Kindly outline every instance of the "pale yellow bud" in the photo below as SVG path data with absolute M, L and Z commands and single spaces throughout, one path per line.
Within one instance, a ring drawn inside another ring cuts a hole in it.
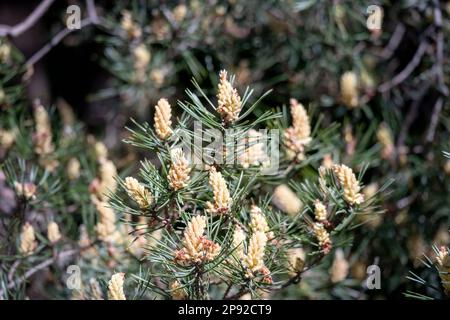
M 100 162 L 104 160 L 108 157 L 108 151 L 107 147 L 101 142 L 99 141 L 94 143 L 94 150 L 98 161 Z
M 292 119 L 292 126 L 295 130 L 296 135 L 298 139 L 305 140 L 304 143 L 308 143 L 311 139 L 310 137 L 311 131 L 309 119 L 308 115 L 304 106 L 295 99 L 291 98 L 290 101 L 290 107 Z
M 310 125 L 309 118 L 305 109 L 304 106 L 295 99 L 291 99 L 290 104 L 292 120 L 292 126 L 286 129 L 284 133 L 284 138 L 285 144 L 288 150 L 288 154 L 292 159 L 295 155 L 299 161 L 304 159 L 304 149 L 311 141 L 311 130 Z
M 341 100 L 347 107 L 352 108 L 357 107 L 359 103 L 358 99 L 358 79 L 355 73 L 351 71 L 344 73 L 341 77 L 340 83 L 341 93 Z
M 4 43 L 0 45 L 0 62 L 4 63 L 8 61 L 10 58 L 11 51 L 11 47 L 9 44 L 5 43 Z
M 122 13 L 121 28 L 126 32 L 128 37 L 135 39 L 141 37 L 142 33 L 141 29 L 133 20 L 130 12 L 126 10 L 123 10 Z
M 82 248 L 86 248 L 90 246 L 91 245 L 91 241 L 88 234 L 87 229 L 85 225 L 81 225 L 79 229 L 80 234 L 78 242 L 78 245 Z
M 444 164 L 444 171 L 449 177 L 450 175 L 450 160 L 446 160 Z
M 111 279 L 108 284 L 108 300 L 126 300 L 123 287 L 125 274 L 123 273 L 115 273 L 111 278 Z
M 127 177 L 126 179 L 125 177 L 125 187 L 128 194 L 134 201 L 136 201 L 141 209 L 144 209 L 150 206 L 153 201 L 153 198 L 150 192 L 141 184 L 135 178 L 131 177 Z
M 325 176 L 326 178 L 327 171 L 329 168 L 324 167 L 326 166 L 321 165 L 318 169 L 319 176 L 318 180 L 321 192 L 324 194 L 326 194 L 328 193 L 327 186 L 327 182 Z
M 317 199 L 314 203 L 314 211 L 315 219 L 320 222 L 324 222 L 327 218 L 327 211 L 325 206 L 321 201 Z
M 151 58 L 151 54 L 150 52 L 144 44 L 141 44 L 135 48 L 133 52 L 134 58 L 135 59 L 134 64 L 135 70 L 142 71 L 144 71 L 147 67 L 150 62 Z
M 300 200 L 292 190 L 287 186 L 287 185 L 283 184 L 276 187 L 273 193 L 272 201 L 278 209 L 292 216 L 293 216 L 299 213 L 303 206 Z
M 57 107 L 62 121 L 65 126 L 70 127 L 74 125 L 75 121 L 76 118 L 72 108 L 64 99 L 58 99 L 57 103 Z
M 386 124 L 381 124 L 379 128 L 378 127 L 377 136 L 378 142 L 381 144 L 382 148 L 381 154 L 383 159 L 388 159 L 392 157 L 394 150 L 394 145 L 391 131 L 389 129 Z
M 273 237 L 273 233 L 269 231 L 269 227 L 266 219 L 262 211 L 258 206 L 254 205 L 252 205 L 250 213 L 250 227 L 252 232 L 255 233 L 259 231 L 264 232 L 268 238 L 268 239 L 272 239 Z
M 36 130 L 34 137 L 35 147 L 35 153 L 41 156 L 45 156 L 51 154 L 54 150 L 54 146 L 52 142 L 52 135 L 49 116 L 45 108 L 37 101 L 35 105 L 35 109 L 34 113 Z
M 206 217 L 198 215 L 191 219 L 184 232 L 183 245 L 182 249 L 175 252 L 175 261 L 183 265 L 189 265 L 209 262 L 215 259 L 221 250 L 220 246 L 203 236 L 206 228 Z
M 267 237 L 264 232 L 259 231 L 254 233 L 251 238 L 249 242 L 247 255 L 243 258 L 243 263 L 252 273 L 258 271 L 264 267 L 264 257 L 265 249 L 267 242 Z
M 242 107 L 241 103 L 241 99 L 237 91 L 227 79 L 227 71 L 223 70 L 219 73 L 220 80 L 217 93 L 218 105 L 217 110 L 218 112 L 226 123 L 232 123 L 237 120 Z
M 191 170 L 188 160 L 185 157 L 183 152 L 181 148 L 176 148 L 171 152 L 172 164 L 169 170 L 168 177 L 169 183 L 171 187 L 175 191 L 186 187 L 190 178 L 189 174 Z
M 337 283 L 342 281 L 347 277 L 349 270 L 349 265 L 347 261 L 344 256 L 344 252 L 340 248 L 336 250 L 334 259 L 331 267 L 329 271 L 330 273 L 330 279 L 332 283 Z
M 114 211 L 110 208 L 106 202 L 102 202 L 94 199 L 94 203 L 96 207 L 98 215 L 98 221 L 96 225 L 96 229 L 99 239 L 106 241 L 111 241 L 115 238 L 116 232 L 116 217 Z
M 9 149 L 14 143 L 16 139 L 16 135 L 14 131 L 10 130 L 1 130 L 0 128 L 0 146 L 5 149 Z
M 360 192 L 361 189 L 359 185 L 359 181 L 357 180 L 355 175 L 352 170 L 352 169 L 342 164 L 343 165 L 334 165 L 333 170 L 340 184 L 344 191 L 344 199 L 351 205 L 357 204 L 361 204 L 364 200 L 364 196 Z
M 374 182 L 372 182 L 363 189 L 364 198 L 367 199 L 369 199 L 375 196 L 378 191 L 379 188 L 378 183 Z
M 67 173 L 69 180 L 77 180 L 80 175 L 80 163 L 77 158 L 71 158 L 68 163 L 67 166 Z
M 334 11 L 334 15 L 336 19 L 336 20 L 340 21 L 341 20 L 345 17 L 345 13 L 346 11 L 342 5 L 338 3 L 333 6 Z
M 154 86 L 158 88 L 162 86 L 164 83 L 167 73 L 168 72 L 161 68 L 152 68 L 152 70 L 150 73 L 150 80 L 153 82 Z
M 37 189 L 36 185 L 32 183 L 20 183 L 16 181 L 15 180 L 14 185 L 14 186 L 17 196 L 22 197 L 23 197 L 28 200 L 31 200 L 35 199 L 35 196 Z
M 21 253 L 27 256 L 32 254 L 35 250 L 37 246 L 34 229 L 32 225 L 30 223 L 26 222 L 22 227 L 22 231 L 20 237 L 20 248 L 19 248 Z
M 332 242 L 331 241 L 330 236 L 328 232 L 322 223 L 317 222 L 313 224 L 313 230 L 316 237 L 318 241 L 318 243 L 322 250 L 325 254 L 328 254 L 331 249 Z
M 216 171 L 215 167 L 211 167 L 209 177 L 209 183 L 213 190 L 214 198 L 214 205 L 207 201 L 208 212 L 222 214 L 227 213 L 231 206 L 232 202 L 228 188 L 226 182 L 221 173 Z
M 109 160 L 105 160 L 101 162 L 99 167 L 100 183 L 98 189 L 98 197 L 103 200 L 106 200 L 109 193 L 114 193 L 117 188 L 117 183 L 116 179 L 117 175 L 117 170 L 113 162 Z
M 331 154 L 325 154 L 322 162 L 322 166 L 327 169 L 331 169 L 334 163 L 333 164 L 333 160 Z
M 436 257 L 436 261 L 437 261 L 439 267 L 450 267 L 450 257 L 448 251 L 448 250 L 445 246 L 441 246 L 438 254 Z
M 248 133 L 248 139 L 245 140 L 248 142 L 248 147 L 244 146 L 246 144 L 238 145 L 238 151 L 237 149 L 239 163 L 245 168 L 249 168 L 251 166 L 266 165 L 269 161 L 268 157 L 264 150 L 264 145 L 262 142 L 258 142 L 262 139 L 262 134 L 256 130 L 250 129 Z
M 78 244 L 81 250 L 80 252 L 81 256 L 88 259 L 92 259 L 98 256 L 98 252 L 96 248 L 92 245 L 91 239 L 89 237 L 86 226 L 82 224 L 79 228 L 79 235 Z
M 173 10 L 173 14 L 175 21 L 177 21 L 179 23 L 183 21 L 187 13 L 187 8 L 185 4 L 178 4 Z
M 186 249 L 188 254 L 189 254 L 193 257 L 197 255 L 200 245 L 201 240 L 199 239 L 203 236 L 206 226 L 206 217 L 198 215 L 193 218 L 188 224 L 184 233 L 184 237 L 183 244 Z
M 160 99 L 155 107 L 154 122 L 154 126 L 156 133 L 160 139 L 164 140 L 168 138 L 172 134 L 171 123 L 172 125 L 171 116 L 171 106 L 165 98 Z
M 378 228 L 383 221 L 383 216 L 382 214 L 374 213 L 370 213 L 368 214 L 361 214 L 357 215 L 357 217 L 361 222 L 366 224 L 369 228 L 374 229 Z M 364 199 L 368 200 L 374 197 L 377 193 L 379 188 L 378 183 L 374 182 L 373 182 L 363 188 L 363 195 Z
M 61 238 L 61 233 L 60 233 L 58 225 L 54 222 L 52 220 L 47 226 L 47 237 L 50 242 L 50 243 L 54 244 L 60 240 Z

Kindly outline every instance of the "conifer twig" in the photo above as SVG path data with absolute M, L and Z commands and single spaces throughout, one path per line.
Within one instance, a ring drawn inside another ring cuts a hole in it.
M 97 13 L 95 6 L 94 0 L 86 0 L 86 5 L 88 13 L 88 17 L 80 21 L 80 29 L 70 29 L 66 27 L 61 30 L 54 36 L 52 38 L 49 42 L 40 49 L 29 58 L 26 63 L 27 69 L 35 64 L 46 55 L 49 51 L 60 43 L 65 37 L 71 33 L 76 30 L 80 30 L 87 26 L 91 25 L 96 25 L 100 23 L 100 19 Z
M 419 46 L 413 58 L 405 68 L 393 78 L 381 84 L 378 89 L 380 92 L 384 92 L 388 91 L 401 83 L 406 80 L 419 64 L 422 59 L 423 55 L 424 55 L 429 44 L 428 41 L 422 41 Z
M 381 93 L 388 91 L 394 87 L 398 85 L 407 79 L 420 63 L 426 51 L 430 44 L 428 38 L 429 34 L 435 29 L 433 25 L 426 29 L 422 36 L 420 43 L 412 59 L 403 70 L 391 79 L 383 83 L 378 87 L 378 91 L 383 92 Z
M 35 53 L 27 60 L 26 65 L 27 67 L 31 67 L 35 64 L 41 59 L 53 48 L 61 42 L 65 37 L 77 29 L 72 29 L 64 28 L 57 33 L 50 41 L 50 42 L 45 45 Z M 80 21 L 80 29 L 95 23 L 91 18 L 87 18 Z
M 398 23 L 395 29 L 393 34 L 390 39 L 387 45 L 382 51 L 380 55 L 382 58 L 386 59 L 390 59 L 400 44 L 402 40 L 406 30 L 406 28 L 403 23 Z
M 0 36 L 9 36 L 16 37 L 20 35 L 26 31 L 34 25 L 45 13 L 55 0 L 43 0 L 33 11 L 27 18 L 21 22 L 13 26 L 0 25 Z

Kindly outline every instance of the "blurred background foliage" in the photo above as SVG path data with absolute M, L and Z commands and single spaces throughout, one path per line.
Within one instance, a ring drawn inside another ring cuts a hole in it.
M 348 264 L 343 280 L 333 282 L 328 274 L 333 262 L 332 258 L 306 280 L 274 297 L 281 298 L 339 298 L 375 299 L 400 298 L 408 291 L 420 292 L 435 298 L 444 298 L 443 292 L 430 287 L 439 287 L 438 275 L 419 262 L 423 254 L 434 256 L 432 245 L 449 245 L 450 197 L 450 161 L 442 153 L 449 150 L 450 112 L 448 96 L 450 46 L 450 1 L 337 1 L 318 0 L 208 1 L 99 1 L 56 1 L 34 25 L 19 35 L 8 34 L 0 39 L 0 82 L 1 130 L 15 130 L 16 149 L 3 144 L 0 153 L 3 171 L 17 169 L 17 163 L 8 165 L 5 159 L 19 157 L 31 166 L 36 162 L 31 148 L 30 117 L 35 99 L 51 108 L 52 128 L 58 132 L 53 139 L 58 151 L 53 160 L 65 164 L 75 155 L 80 156 L 82 180 L 58 181 L 63 174 L 53 173 L 42 188 L 49 192 L 59 186 L 51 200 L 62 203 L 69 221 L 62 221 L 66 234 L 76 242 L 79 224 L 94 225 L 85 220 L 93 216 L 91 204 L 80 207 L 80 197 L 89 202 L 88 185 L 96 175 L 95 140 L 102 140 L 120 172 L 132 172 L 142 156 L 121 141 L 129 135 L 124 127 L 131 124 L 130 118 L 145 122 L 152 119 L 154 106 L 161 96 L 168 97 L 172 103 L 185 99 L 184 91 L 194 76 L 208 94 L 214 95 L 219 70 L 225 69 L 234 74 L 240 93 L 250 84 L 258 96 L 273 88 L 255 111 L 256 117 L 267 109 L 286 105 L 291 97 L 296 98 L 316 114 L 322 114 L 322 127 L 340 122 L 339 135 L 325 158 L 357 168 L 368 165 L 364 180 L 367 192 L 374 192 L 387 181 L 394 180 L 382 205 L 386 211 L 382 217 L 366 221 L 355 233 L 354 245 L 341 252 Z M 5 1 L 0 4 L 0 23 L 12 26 L 25 18 L 39 1 Z M 79 4 L 86 26 L 57 38 L 64 27 L 67 5 Z M 366 267 L 375 263 L 381 267 L 381 290 L 369 290 L 365 287 Z M 15 204 L 2 172 L 0 215 L 11 215 Z M 343 93 L 343 76 L 347 71 L 356 79 L 356 104 L 345 100 Z M 368 6 L 376 4 L 383 8 L 381 29 L 368 30 Z M 61 113 L 61 105 L 71 105 L 74 121 L 68 125 Z M 409 269 L 425 280 L 425 288 L 420 282 L 407 280 Z M 64 142 L 64 125 L 71 127 L 72 137 Z M 35 290 L 35 297 L 52 297 L 50 292 Z M 90 137 L 90 152 L 86 152 L 86 135 Z M 52 48 L 40 56 L 47 43 Z

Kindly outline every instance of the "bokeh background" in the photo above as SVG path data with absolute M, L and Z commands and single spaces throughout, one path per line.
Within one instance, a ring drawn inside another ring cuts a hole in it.
M 277 298 L 376 299 L 405 298 L 405 293 L 413 291 L 439 298 L 444 297 L 443 293 L 430 287 L 440 287 L 437 273 L 422 263 L 423 254 L 433 255 L 432 245 L 449 245 L 450 197 L 450 161 L 444 153 L 450 151 L 448 87 L 450 70 L 450 1 L 366 1 L 310 0 L 212 1 L 98 1 L 49 1 L 49 7 L 35 23 L 20 34 L 0 37 L 1 44 L 12 45 L 11 57 L 2 61 L 0 86 L 6 94 L 1 101 L 3 128 L 7 127 L 6 110 L 16 108 L 19 100 L 30 113 L 33 101 L 38 97 L 45 106 L 56 106 L 64 101 L 71 107 L 82 131 L 104 142 L 119 171 L 130 171 L 143 155 L 123 143 L 131 117 L 143 123 L 152 119 L 154 105 L 161 96 L 169 97 L 173 101 L 186 99 L 184 91 L 193 76 L 211 95 L 218 81 L 217 74 L 223 67 L 235 75 L 238 88 L 242 93 L 247 86 L 254 88 L 256 96 L 273 89 L 255 113 L 271 107 L 286 105 L 292 96 L 324 117 L 323 125 L 339 122 L 340 144 L 329 154 L 332 158 L 356 167 L 364 163 L 369 164 L 364 183 L 375 190 L 388 181 L 393 180 L 382 205 L 386 211 L 382 217 L 366 222 L 355 233 L 354 245 L 343 250 L 347 263 L 346 280 L 341 283 L 322 282 L 317 286 L 314 278 L 284 292 Z M 0 4 L 0 24 L 11 26 L 23 21 L 42 1 L 3 0 Z M 67 19 L 66 9 L 70 5 L 78 5 L 87 25 L 58 39 Z M 367 266 L 375 263 L 381 267 L 381 290 L 368 290 L 364 286 Z M 343 75 L 349 71 L 356 79 L 356 104 L 343 100 Z M 369 5 L 382 7 L 381 27 L 370 30 L 367 26 Z M 8 205 L 8 188 L 2 183 L 2 214 L 7 216 L 15 205 Z M 33 297 L 52 298 L 52 290 L 46 291 L 37 279 Z M 430 288 L 408 278 L 410 271 L 420 276 Z M 49 44 L 48 52 L 35 61 L 36 53 Z M 323 277 L 331 266 L 332 260 L 315 277 Z M 143 44 L 147 52 L 137 50 Z M 2 151 L 2 162 L 8 154 Z M 89 3 L 95 7 L 93 16 Z

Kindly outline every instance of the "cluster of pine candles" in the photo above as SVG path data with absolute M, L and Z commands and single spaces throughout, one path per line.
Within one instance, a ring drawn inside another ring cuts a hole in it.
M 143 183 L 132 177 L 125 178 L 123 186 L 128 196 L 138 207 L 139 225 L 151 229 L 150 240 L 159 242 L 159 246 L 150 249 L 148 260 L 157 259 L 167 273 L 165 290 L 175 299 L 204 299 L 210 297 L 207 288 L 213 285 L 223 287 L 223 299 L 263 297 L 266 293 L 299 281 L 303 272 L 312 267 L 331 251 L 333 244 L 331 235 L 342 220 L 348 218 L 364 201 L 360 184 L 352 170 L 344 165 L 339 165 L 328 162 L 321 168 L 316 190 L 318 197 L 309 203 L 302 203 L 287 185 L 277 186 L 275 204 L 293 217 L 300 216 L 302 206 L 311 207 L 314 218 L 309 220 L 306 214 L 301 219 L 306 222 L 304 227 L 294 221 L 271 225 L 267 217 L 274 214 L 265 202 L 261 207 L 254 203 L 250 205 L 249 212 L 244 219 L 240 213 L 248 208 L 241 208 L 238 199 L 233 198 L 229 182 L 223 176 L 219 166 L 212 165 L 207 167 L 209 185 L 212 193 L 201 210 L 186 202 L 162 218 L 159 211 L 164 208 L 155 206 L 156 197 L 148 180 Z M 291 98 L 291 109 L 292 125 L 285 129 L 283 142 L 288 161 L 301 162 L 305 157 L 305 150 L 312 140 L 309 118 L 304 106 Z M 218 89 L 216 112 L 220 115 L 221 126 L 231 126 L 238 119 L 242 108 L 241 97 L 228 79 L 226 71 L 221 71 Z M 189 193 L 192 168 L 180 148 L 169 149 L 170 158 L 167 176 L 168 192 L 177 193 L 184 190 Z M 155 107 L 154 124 L 155 137 L 163 143 L 173 135 L 171 107 L 166 99 L 161 99 Z M 123 290 L 124 272 L 114 274 L 108 286 L 109 299 L 126 299 Z M 314 261 L 305 266 L 304 244 L 288 238 L 290 233 L 303 232 L 315 249 Z M 253 159 L 250 163 L 241 163 L 242 167 L 261 164 L 264 157 L 254 145 L 247 149 L 247 159 Z M 184 221 L 185 227 L 180 235 L 174 235 L 173 224 L 180 216 Z M 273 274 L 281 273 L 280 269 L 290 275 L 286 281 L 274 283 Z M 272 272 L 267 260 L 277 263 Z M 165 240 L 161 233 L 155 234 L 162 228 L 166 231 Z M 282 250 L 285 246 L 289 248 L 282 259 Z M 345 212 L 337 212 L 338 207 L 345 207 Z M 189 208 L 190 213 L 180 212 L 184 208 Z M 168 252 L 159 252 L 168 245 Z M 340 198 L 338 204 L 333 202 Z
M 303 105 L 294 99 L 290 100 L 291 126 L 285 127 L 275 121 L 283 132 L 281 166 L 285 171 L 279 174 L 283 183 L 265 185 L 265 179 L 259 180 L 258 170 L 265 165 L 267 158 L 258 144 L 249 146 L 238 158 L 238 164 L 230 168 L 216 164 L 194 167 L 173 139 L 180 130 L 189 130 L 185 123 L 174 127 L 171 103 L 162 97 L 155 107 L 153 125 L 138 126 L 140 131 L 133 131 L 128 142 L 136 146 L 147 148 L 156 153 L 161 162 L 158 168 L 147 161 L 142 162 L 140 177 L 119 178 L 114 163 L 108 159 L 107 149 L 101 142 L 90 141 L 95 151 L 98 173 L 89 186 L 91 201 L 97 212 L 95 239 L 91 239 L 83 225 L 80 229 L 79 247 L 81 258 L 88 261 L 100 253 L 96 247 L 104 246 L 110 257 L 120 260 L 120 247 L 143 263 L 150 263 L 153 270 L 144 275 L 128 275 L 126 266 L 116 262 L 113 266 L 118 272 L 113 274 L 107 284 L 107 293 L 102 292 L 99 282 L 94 278 L 73 293 L 73 299 L 100 299 L 125 300 L 130 294 L 123 288 L 127 278 L 134 279 L 126 288 L 130 291 L 144 284 L 146 290 L 163 297 L 175 299 L 207 299 L 211 297 L 227 299 L 255 299 L 268 297 L 271 292 L 280 290 L 301 281 L 303 274 L 318 265 L 335 247 L 333 238 L 347 235 L 353 219 L 358 215 L 379 214 L 378 195 L 375 191 L 366 192 L 352 169 L 343 164 L 335 164 L 328 155 L 324 156 L 316 181 L 289 181 L 289 173 L 307 159 L 310 146 L 318 142 L 312 134 L 309 116 Z M 242 111 L 250 95 L 240 96 L 226 72 L 222 70 L 217 91 L 217 104 L 211 114 L 194 93 L 187 91 L 193 102 L 178 103 L 190 117 L 200 121 L 211 120 L 221 131 L 234 126 L 242 131 L 253 130 L 254 124 L 263 121 L 243 122 Z M 35 151 L 40 157 L 41 164 L 51 171 L 59 164 L 50 157 L 53 151 L 51 127 L 45 109 L 37 102 L 35 109 Z M 32 256 L 38 245 L 33 226 L 27 222 L 22 227 L 19 249 L 24 256 Z M 346 276 L 347 263 L 338 248 L 332 269 L 332 281 L 339 281 Z M 25 201 L 33 199 L 39 190 L 35 184 L 14 182 L 16 194 Z M 352 105 L 355 98 L 350 75 L 343 77 L 343 99 Z M 48 223 L 47 238 L 52 245 L 62 240 L 62 236 L 57 224 L 52 221 Z M 67 163 L 67 174 L 72 180 L 79 177 L 80 165 L 75 157 Z M 448 250 L 442 249 L 438 260 L 443 269 L 448 268 Z M 276 120 L 281 115 L 269 113 L 263 116 L 265 121 Z M 201 89 L 197 88 L 207 102 L 213 105 Z M 210 186 L 206 192 L 203 187 L 206 183 Z

